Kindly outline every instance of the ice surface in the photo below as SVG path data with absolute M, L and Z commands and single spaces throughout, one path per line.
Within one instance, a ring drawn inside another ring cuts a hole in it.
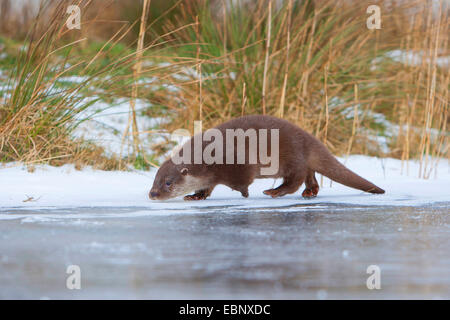
M 237 208 L 280 208 L 296 205 L 327 204 L 334 203 L 357 204 L 376 206 L 397 205 L 413 206 L 450 201 L 450 177 L 447 159 L 440 159 L 437 166 L 437 174 L 433 171 L 427 180 L 417 178 L 420 163 L 415 161 L 403 162 L 403 174 L 401 161 L 393 159 L 381 159 L 363 156 L 350 156 L 347 160 L 341 159 L 352 170 L 386 190 L 386 194 L 380 195 L 369 194 L 335 183 L 324 177 L 318 197 L 312 200 L 305 200 L 300 196 L 302 188 L 295 194 L 276 199 L 263 195 L 262 191 L 277 185 L 282 182 L 271 179 L 257 180 L 251 185 L 249 198 L 245 199 L 239 193 L 224 186 L 217 186 L 211 197 L 204 201 L 185 202 L 180 198 L 164 201 L 153 201 L 148 198 L 148 193 L 152 185 L 156 170 L 129 172 L 111 172 L 94 170 L 89 167 L 77 172 L 70 164 L 62 167 L 36 166 L 35 171 L 31 173 L 21 165 L 0 168 L 0 208 L 53 208 L 88 207 L 130 207 L 143 208 L 147 214 L 170 214 L 176 212 L 186 214 L 193 209 L 218 207 L 231 205 Z M 7 215 L 1 214 L 0 219 L 8 219 Z M 141 211 L 133 214 L 143 214 Z
M 147 195 L 156 172 L 114 172 L 96 171 L 89 168 L 78 171 L 71 166 L 55 167 L 37 166 L 32 174 L 21 166 L 0 168 L 0 298 L 49 299 L 149 298 L 156 299 L 258 299 L 415 298 L 450 299 L 449 254 L 450 241 L 449 176 L 447 160 L 440 159 L 436 179 L 433 171 L 429 180 L 417 179 L 418 163 L 410 161 L 408 176 L 406 162 L 401 175 L 401 161 L 353 156 L 346 161 L 347 166 L 386 190 L 385 195 L 371 195 L 324 180 L 322 189 L 315 200 L 303 200 L 299 193 L 279 199 L 271 199 L 262 194 L 263 189 L 273 187 L 273 180 L 258 180 L 251 186 L 250 195 L 247 199 L 223 186 L 218 187 L 208 200 L 196 202 L 185 202 L 181 199 L 166 201 L 150 201 Z M 81 290 L 70 290 L 66 288 L 67 268 L 72 264 L 81 268 Z M 369 290 L 366 285 L 369 265 L 379 266 L 381 273 L 381 290 Z
M 14 219 L 0 221 L 0 299 L 12 298 L 37 299 L 131 299 L 330 299 L 345 298 L 374 299 L 408 298 L 450 299 L 450 279 L 448 272 L 450 265 L 450 216 L 447 203 L 413 207 L 348 205 L 340 204 L 291 206 L 287 212 L 281 208 L 258 210 L 250 208 L 221 207 L 178 210 L 178 214 L 152 214 L 153 210 L 130 208 L 4 209 L 4 215 L 18 216 Z M 67 268 L 71 265 L 78 265 L 81 271 L 81 290 L 70 290 L 66 288 Z M 381 271 L 381 290 L 369 290 L 366 285 L 368 276 L 367 267 L 377 265 Z

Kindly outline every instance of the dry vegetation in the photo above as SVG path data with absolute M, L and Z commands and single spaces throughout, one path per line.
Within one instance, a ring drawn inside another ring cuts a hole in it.
M 199 32 L 183 32 L 181 42 L 196 42 L 200 52 L 199 69 L 204 71 L 202 78 L 192 77 L 191 82 L 182 86 L 182 95 L 171 96 L 163 103 L 177 112 L 172 127 L 192 127 L 192 121 L 201 118 L 211 125 L 242 114 L 266 113 L 283 117 L 298 124 L 324 141 L 333 152 L 342 155 L 353 153 L 395 157 L 404 159 L 419 158 L 424 162 L 423 175 L 428 177 L 433 165 L 427 162 L 430 155 L 434 157 L 446 156 L 448 151 L 447 137 L 449 69 L 439 67 L 436 62 L 439 56 L 448 56 L 449 8 L 437 8 L 434 13 L 424 1 L 387 7 L 381 1 L 382 30 L 367 30 L 366 25 L 368 2 L 330 1 L 313 2 L 294 5 L 286 0 L 281 8 L 270 8 L 265 1 L 257 1 L 244 10 L 252 15 L 242 14 L 242 8 L 227 11 L 221 23 L 209 24 L 208 11 L 199 17 Z M 400 63 L 386 56 L 394 50 L 415 53 L 421 59 L 410 64 Z M 389 129 L 393 135 L 387 153 L 378 146 Z M 271 30 L 267 21 L 271 15 Z M 180 110 L 180 102 L 187 107 Z
M 204 120 L 204 129 L 241 114 L 264 113 L 286 118 L 319 137 L 335 154 L 344 155 L 352 153 L 397 157 L 406 160 L 412 158 L 421 159 L 421 177 L 429 177 L 439 157 L 448 157 L 448 113 L 449 65 L 437 63 L 443 57 L 449 57 L 449 7 L 445 2 L 433 7 L 426 1 L 330 1 L 277 1 L 271 0 L 243 1 L 238 5 L 233 1 L 155 1 L 150 1 L 150 9 L 145 29 L 139 28 L 142 10 L 134 1 L 123 1 L 119 4 L 91 1 L 86 9 L 86 25 L 79 34 L 63 32 L 64 11 L 54 17 L 54 33 L 38 59 L 27 53 L 24 59 L 32 59 L 14 73 L 13 89 L 20 97 L 24 84 L 34 93 L 21 100 L 10 100 L 0 107 L 0 151 L 2 160 L 46 161 L 52 158 L 62 162 L 86 159 L 85 163 L 109 163 L 100 167 L 115 168 L 97 147 L 72 141 L 69 134 L 79 109 L 88 108 L 71 102 L 70 93 L 51 107 L 45 99 L 32 99 L 46 90 L 49 79 L 43 76 L 50 67 L 40 59 L 63 45 L 84 46 L 94 39 L 125 45 L 120 64 L 113 63 L 87 72 L 97 77 L 113 72 L 120 85 L 114 86 L 113 80 L 108 87 L 111 95 L 131 95 L 132 85 L 138 77 L 153 75 L 155 88 L 139 87 L 133 90 L 135 96 L 145 99 L 157 107 L 150 109 L 146 116 L 162 115 L 170 119 L 165 129 L 169 131 L 181 127 L 192 129 L 194 120 Z M 367 30 L 366 23 L 368 5 L 377 3 L 381 8 L 382 30 Z M 82 56 L 84 67 L 105 54 L 102 49 L 91 56 Z M 135 55 L 138 40 L 144 36 L 142 31 L 146 29 L 144 49 Z M 132 66 L 144 59 L 154 63 L 140 68 L 138 73 Z M 394 53 L 404 54 L 406 61 L 396 61 Z M 87 41 L 76 43 L 80 37 L 88 37 Z M 36 75 L 39 85 L 30 82 Z M 70 2 L 62 1 L 61 9 Z

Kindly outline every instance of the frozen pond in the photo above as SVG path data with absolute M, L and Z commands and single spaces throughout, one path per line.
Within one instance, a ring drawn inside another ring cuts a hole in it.
M 302 202 L 301 204 L 280 208 L 244 208 L 233 206 L 191 207 L 188 213 L 177 208 L 160 213 L 152 213 L 150 208 L 103 208 L 99 207 L 71 209 L 0 209 L 0 298 L 62 299 L 81 298 L 124 298 L 245 299 L 266 298 L 271 299 L 402 298 L 450 298 L 450 202 L 443 202 L 425 206 L 369 206 Z M 68 265 L 78 265 L 81 270 L 81 290 L 66 289 L 67 270 Z M 381 289 L 369 290 L 366 285 L 367 269 L 371 265 L 379 266 L 381 273 Z

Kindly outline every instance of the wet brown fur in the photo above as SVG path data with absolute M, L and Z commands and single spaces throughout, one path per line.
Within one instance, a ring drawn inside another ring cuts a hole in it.
M 305 183 L 305 189 L 302 194 L 306 199 L 317 196 L 319 186 L 315 177 L 315 171 L 337 182 L 353 188 L 372 193 L 384 193 L 385 191 L 348 169 L 338 161 L 318 139 L 288 121 L 271 116 L 251 115 L 230 120 L 216 127 L 226 136 L 225 130 L 242 128 L 244 131 L 250 128 L 257 129 L 268 129 L 268 150 L 270 150 L 270 129 L 279 129 L 279 169 L 277 173 L 269 176 L 260 174 L 260 168 L 268 165 L 257 164 L 248 164 L 248 146 L 246 142 L 246 164 L 225 164 L 225 151 L 223 164 L 174 164 L 171 159 L 166 160 L 158 171 L 149 198 L 156 199 L 167 199 L 186 194 L 192 190 L 196 193 L 184 197 L 185 200 L 199 200 L 206 199 L 211 193 L 216 185 L 222 184 L 240 192 L 244 197 L 248 197 L 248 187 L 256 178 L 283 178 L 283 183 L 276 188 L 263 191 L 265 194 L 274 197 L 278 197 L 296 192 L 303 183 Z M 204 141 L 203 148 L 210 143 Z M 193 147 L 193 138 L 189 142 Z

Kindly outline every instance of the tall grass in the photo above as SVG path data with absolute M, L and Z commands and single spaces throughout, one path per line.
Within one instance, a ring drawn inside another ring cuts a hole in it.
M 193 121 L 203 119 L 205 128 L 244 114 L 271 114 L 290 120 L 318 137 L 337 155 L 348 155 L 353 153 L 395 157 L 404 160 L 415 158 L 421 161 L 420 177 L 431 177 L 438 158 L 448 155 L 448 113 L 450 66 L 442 63 L 443 57 L 449 57 L 449 6 L 442 0 L 440 7 L 431 7 L 424 1 L 285 0 L 281 1 L 263 0 L 247 1 L 217 0 L 213 1 L 195 0 L 150 1 L 148 24 L 139 23 L 143 13 L 142 2 L 124 1 L 106 6 L 100 1 L 88 1 L 98 12 L 86 10 L 86 23 L 79 34 L 64 29 L 66 1 L 55 1 L 51 18 L 39 16 L 10 80 L 7 99 L 0 109 L 0 154 L 2 160 L 42 161 L 48 159 L 73 162 L 80 150 L 98 150 L 70 138 L 70 132 L 83 120 L 79 117 L 98 98 L 123 97 L 145 99 L 153 106 L 144 116 L 162 116 L 168 119 L 165 129 L 193 128 Z M 382 29 L 367 30 L 367 7 L 374 4 L 381 6 Z M 58 90 L 57 78 L 67 74 L 84 76 L 85 82 Z M 111 28 L 102 27 L 106 14 L 115 20 Z M 139 81 L 153 75 L 152 85 L 141 86 Z M 143 60 L 149 61 L 138 70 L 132 67 Z M 92 92 L 91 87 L 102 88 L 103 92 Z M 142 50 L 135 50 L 140 39 Z M 140 134 L 135 127 L 132 137 Z M 100 30 L 106 30 L 103 39 Z M 407 165 L 401 169 L 408 173 Z
M 202 67 L 202 74 L 186 72 L 184 81 L 171 79 L 180 88 L 176 93 L 167 95 L 162 103 L 175 113 L 168 130 L 178 127 L 193 128 L 192 122 L 201 117 L 209 127 L 238 115 L 265 113 L 280 116 L 296 123 L 321 139 L 334 153 L 342 155 L 353 153 L 421 159 L 428 177 L 433 166 L 429 156 L 438 157 L 448 154 L 447 136 L 449 72 L 448 67 L 437 65 L 437 57 L 448 56 L 449 7 L 444 4 L 435 12 L 423 1 L 413 1 L 389 4 L 379 0 L 382 14 L 382 30 L 368 30 L 366 26 L 367 8 L 374 1 L 285 1 L 278 5 L 271 6 L 271 1 L 259 0 L 237 4 L 233 1 L 224 1 L 227 13 L 220 17 L 215 16 L 220 10 L 214 10 L 206 3 L 200 4 L 197 33 L 193 27 L 177 34 L 179 46 L 177 56 L 194 58 Z M 398 52 L 421 57 L 419 62 L 410 63 L 397 61 L 393 55 Z M 201 112 L 198 103 L 198 81 L 201 81 Z M 201 52 L 197 58 L 197 46 Z
M 88 164 L 105 169 L 113 169 L 118 167 L 119 159 L 104 154 L 102 147 L 73 137 L 72 131 L 95 112 L 89 108 L 100 99 L 111 99 L 131 95 L 130 85 L 134 82 L 132 68 L 136 61 L 136 52 L 120 44 L 120 40 L 131 30 L 132 23 L 125 26 L 97 50 L 86 52 L 80 44 L 87 40 L 78 34 L 70 33 L 66 26 L 66 13 L 67 3 L 63 1 L 47 1 L 41 7 L 29 34 L 12 70 L 7 84 L 2 87 L 3 102 L 0 106 L 0 161 L 21 161 L 27 163 L 43 163 L 60 164 L 71 162 L 81 165 Z M 81 82 L 62 87 L 59 80 L 66 75 L 75 75 L 81 77 Z M 156 68 L 156 72 L 166 72 L 168 68 Z M 142 52 L 149 48 L 140 48 Z

